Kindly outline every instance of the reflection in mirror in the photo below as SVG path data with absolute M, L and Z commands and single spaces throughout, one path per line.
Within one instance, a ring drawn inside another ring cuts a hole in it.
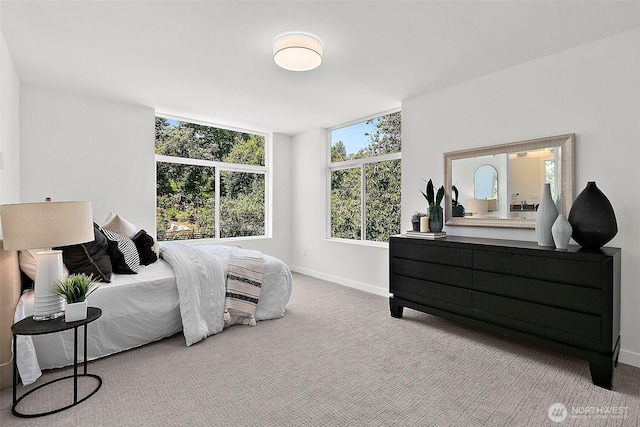
M 476 169 L 474 176 L 474 195 L 476 199 L 493 199 L 497 198 L 498 175 L 496 169 L 490 165 L 483 165 Z
M 460 151 L 445 153 L 445 189 L 446 187 L 445 216 L 447 225 L 459 225 L 528 228 L 535 228 L 535 211 L 542 195 L 544 184 L 550 182 L 553 197 L 560 212 L 567 215 L 574 198 L 574 133 L 552 137 Z M 461 204 L 466 204 L 464 217 L 453 217 L 451 207 L 451 188 L 455 185 L 458 190 Z

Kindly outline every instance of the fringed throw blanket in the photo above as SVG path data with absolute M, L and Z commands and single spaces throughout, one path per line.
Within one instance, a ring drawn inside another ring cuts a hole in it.
M 255 325 L 255 311 L 259 300 L 263 277 L 263 254 L 257 251 L 235 248 L 225 253 L 174 242 L 164 242 L 161 246 L 160 256 L 171 265 L 175 272 L 183 330 L 187 347 L 211 335 L 221 332 L 224 327 L 239 323 Z M 262 317 L 263 318 L 281 317 L 280 316 Z
M 249 250 L 234 248 L 229 257 L 226 292 L 225 299 L 225 313 L 224 315 L 225 325 L 232 321 L 232 316 L 237 316 L 244 317 L 242 323 L 254 326 L 256 323 L 254 315 L 259 299 L 262 285 L 263 267 L 263 257 L 261 252 Z

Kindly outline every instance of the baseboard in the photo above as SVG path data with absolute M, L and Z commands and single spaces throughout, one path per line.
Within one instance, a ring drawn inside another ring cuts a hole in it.
M 637 353 L 626 350 L 621 349 L 619 355 L 619 362 L 622 363 L 640 368 L 640 353 Z
M 335 276 L 322 273 L 301 267 L 294 266 L 290 266 L 291 271 L 310 276 L 319 279 L 328 281 L 367 292 L 385 297 L 389 297 L 389 293 L 387 289 L 384 289 L 360 282 L 350 280 Z

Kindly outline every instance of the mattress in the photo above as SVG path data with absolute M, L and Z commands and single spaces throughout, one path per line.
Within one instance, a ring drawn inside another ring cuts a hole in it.
M 113 274 L 111 283 L 102 283 L 99 289 L 88 297 L 88 305 L 102 308 L 102 317 L 88 325 L 87 359 L 91 360 L 136 347 L 176 334 L 182 330 L 178 293 L 174 271 L 166 261 L 160 259 L 153 264 L 141 267 L 138 275 Z M 27 385 L 35 381 L 41 374 L 41 370 L 73 365 L 73 329 L 63 332 L 30 337 L 18 336 L 18 368 L 23 384 Z M 263 284 L 255 314 L 256 321 L 282 317 L 292 289 L 291 274 L 286 264 L 276 258 L 264 255 Z M 21 296 L 14 317 L 15 322 L 33 314 L 34 291 L 27 291 Z M 224 276 L 231 247 L 210 245 L 199 247 L 209 255 L 218 257 L 225 268 Z M 83 333 L 78 333 L 78 349 L 83 347 Z

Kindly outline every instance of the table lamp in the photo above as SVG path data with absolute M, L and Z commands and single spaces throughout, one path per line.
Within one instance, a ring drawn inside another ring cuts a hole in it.
M 91 202 L 85 201 L 55 202 L 46 201 L 42 203 L 28 203 L 0 205 L 0 216 L 5 250 L 19 250 L 49 248 L 37 252 L 36 259 L 35 295 L 33 319 L 37 321 L 55 319 L 64 313 L 64 301 L 62 297 L 53 292 L 56 282 L 63 278 L 63 264 L 62 251 L 50 248 L 77 244 L 94 241 L 94 233 Z
M 465 212 L 472 214 L 474 216 L 480 216 L 486 214 L 488 211 L 488 199 L 467 199 L 465 206 Z

